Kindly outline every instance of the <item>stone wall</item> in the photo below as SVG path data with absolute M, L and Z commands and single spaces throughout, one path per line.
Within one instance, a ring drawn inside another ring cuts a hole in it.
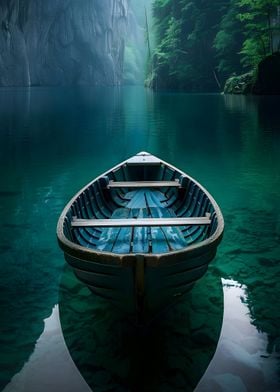
M 62 85 L 81 85 L 85 84 L 98 85 L 114 85 L 120 83 L 122 75 L 124 48 L 124 41 L 126 33 L 128 6 L 128 0 L 1 0 L 0 5 L 0 86 Z

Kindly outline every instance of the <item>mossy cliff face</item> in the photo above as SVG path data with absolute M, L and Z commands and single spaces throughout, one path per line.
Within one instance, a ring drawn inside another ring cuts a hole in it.
M 113 85 L 120 83 L 122 74 L 124 47 L 124 41 L 126 30 L 128 7 L 128 0 L 20 0 L 1 0 L 0 5 L 0 86 L 60 85 L 69 84 Z
M 254 76 L 253 72 L 251 72 L 238 76 L 233 76 L 228 79 L 225 84 L 224 91 L 224 93 L 233 94 L 248 94 L 252 92 L 252 89 L 254 81 Z
M 280 52 L 278 52 L 268 56 L 260 62 L 257 68 L 256 72 L 251 72 L 238 76 L 233 76 L 229 78 L 226 82 L 224 89 L 224 93 L 233 94 L 248 94 L 269 95 L 280 94 Z

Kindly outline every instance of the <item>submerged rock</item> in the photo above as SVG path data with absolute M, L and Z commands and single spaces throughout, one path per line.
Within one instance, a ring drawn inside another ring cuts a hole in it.
M 78 85 L 84 84 L 99 85 L 114 85 L 120 83 L 122 74 L 125 36 L 128 10 L 128 0 L 85 0 L 81 1 L 69 0 L 3 0 L 0 4 L 0 86 L 62 85 L 67 84 Z

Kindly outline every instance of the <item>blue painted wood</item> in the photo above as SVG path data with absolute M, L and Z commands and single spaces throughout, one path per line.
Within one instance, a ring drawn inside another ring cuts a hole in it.
M 134 228 L 133 239 L 133 253 L 148 253 L 149 251 L 149 241 L 148 228 L 146 227 L 136 227 Z M 148 213 L 146 209 L 138 209 L 138 218 L 146 218 L 148 217 Z
M 90 230 L 82 228 L 81 228 L 73 230 L 74 236 L 79 244 L 87 248 L 95 248 L 96 244 L 96 240 L 98 237 L 98 231 L 95 229 L 90 228 Z M 87 219 L 91 216 L 89 212 L 89 208 L 88 208 L 84 194 L 83 192 L 77 199 L 77 201 L 73 204 L 72 209 L 73 216 L 74 215 L 79 216 L 85 219 Z
M 107 252 L 111 252 L 118 237 L 119 233 L 121 229 L 119 228 L 104 228 L 101 233 L 96 249 L 100 251 Z M 122 218 L 123 219 L 128 218 L 130 213 L 130 209 L 126 208 L 118 208 L 120 209 L 116 209 L 112 215 L 111 219 L 118 219 Z
M 112 212 L 108 209 L 107 204 L 106 202 L 105 204 L 99 187 L 99 186 L 97 182 L 96 181 L 93 185 L 93 192 L 96 202 L 97 205 L 100 211 L 103 215 L 106 218 L 110 217 Z
M 164 234 L 160 227 L 150 227 L 149 229 L 151 240 L 152 253 L 156 253 L 158 254 L 162 253 L 166 253 L 170 251 L 170 247 L 169 247 Z M 160 208 L 160 201 L 155 197 L 154 196 L 152 191 L 147 190 L 145 193 L 145 200 L 147 208 L 148 216 L 152 218 L 152 215 L 151 208 L 155 207 Z
M 88 189 L 92 205 L 92 209 L 96 218 L 103 219 L 107 217 L 108 216 L 103 214 L 105 213 L 102 213 L 98 204 L 96 200 L 95 194 L 95 190 L 93 185 L 91 185 Z
M 168 243 L 164 234 L 161 228 L 153 227 L 151 227 L 152 250 L 152 252 L 158 254 L 162 253 L 166 253 L 170 251 L 171 250 L 168 245 Z
M 165 253 L 171 250 L 178 250 L 184 248 L 187 244 L 181 232 L 180 228 L 174 227 L 157 227 L 155 228 L 151 228 L 152 245 L 152 249 L 154 253 Z M 149 212 L 151 217 L 156 218 L 162 218 L 171 217 L 172 213 L 166 208 L 161 207 L 161 204 L 158 195 L 154 192 L 150 191 L 146 192 L 146 196 L 147 208 Z
M 106 228 L 102 229 L 101 233 L 91 228 L 84 228 L 74 229 L 74 234 L 77 242 L 84 247 L 96 249 L 103 252 L 126 253 L 147 253 L 151 251 L 154 253 L 164 253 L 175 250 L 181 249 L 195 242 L 203 240 L 206 236 L 208 228 L 196 226 L 184 227 L 146 227 L 132 228 L 128 227 L 124 228 Z M 161 191 L 154 189 L 140 189 L 129 192 L 130 200 L 125 208 L 116 208 L 111 218 L 119 219 L 148 217 L 153 218 L 168 218 L 177 216 L 172 208 L 162 207 L 165 196 Z M 194 213 L 198 216 L 205 210 L 206 198 L 203 192 L 199 188 L 193 189 L 193 195 L 187 215 Z M 89 205 L 89 194 L 82 194 L 73 208 L 73 213 L 86 219 L 90 218 L 92 214 Z M 104 202 L 103 196 L 100 198 L 101 189 L 98 196 L 94 198 L 94 203 L 99 197 L 99 203 Z
M 78 244 L 87 248 L 94 248 L 95 246 L 95 241 L 96 237 L 88 233 L 88 230 L 86 230 L 82 228 L 79 228 L 72 231 L 73 235 L 76 240 Z M 85 219 L 89 218 L 85 207 L 82 202 L 81 197 L 79 197 L 76 202 L 72 205 L 71 209 L 73 215 L 82 217 Z M 96 233 L 95 229 L 92 233 Z
M 106 193 L 106 189 L 102 186 L 102 180 L 100 179 L 96 182 L 99 193 L 99 198 L 98 203 L 102 203 L 102 204 L 105 208 L 107 212 L 108 216 L 110 216 L 116 207 L 115 206 L 110 198 L 106 198 L 104 192 L 105 191 Z
M 96 238 L 95 238 L 88 233 L 86 232 L 88 231 L 82 228 L 79 228 L 75 233 L 80 244 L 88 248 L 95 248 L 96 244 Z
M 113 245 L 112 250 L 112 252 L 120 254 L 130 253 L 131 246 L 132 232 L 132 228 L 130 227 L 122 227 L 124 228 L 120 228 L 118 234 L 117 233 L 117 238 Z M 127 218 L 131 218 L 132 216 L 132 211 L 130 208 Z
M 189 199 L 189 192 L 193 191 L 192 190 L 193 184 L 192 182 L 189 186 L 188 184 L 188 190 L 183 193 L 183 196 L 181 193 L 181 196 L 176 202 L 173 206 L 174 212 L 175 210 L 176 215 L 181 216 L 185 210 L 187 204 Z
M 196 184 L 192 183 L 191 183 L 189 187 L 189 190 L 187 194 L 187 198 L 186 198 L 181 206 L 176 212 L 177 215 L 178 213 L 178 216 L 191 216 L 191 208 L 195 205 L 194 201 L 196 197 L 196 195 L 199 191 L 199 189 Z
M 83 237 L 80 232 L 80 229 L 76 229 L 72 232 L 74 232 L 74 236 L 76 239 L 77 244 L 78 244 L 87 248 L 88 247 L 88 243 Z
M 140 189 L 130 192 L 129 192 L 131 199 L 129 203 L 127 205 L 128 208 L 144 208 L 146 207 L 145 202 L 145 191 L 144 189 Z
M 148 201 L 149 199 L 151 203 L 150 206 L 153 207 L 162 207 L 163 202 L 165 199 L 165 195 L 161 192 L 157 190 L 150 190 L 147 195 L 148 197 Z
M 171 227 L 160 227 L 160 229 L 163 233 L 166 239 L 168 247 L 172 250 L 178 250 L 183 248 L 187 246 L 187 243 L 179 227 L 169 226 Z M 172 215 L 168 209 L 164 208 L 155 207 L 151 207 L 151 213 L 153 218 L 167 218 L 172 216 Z

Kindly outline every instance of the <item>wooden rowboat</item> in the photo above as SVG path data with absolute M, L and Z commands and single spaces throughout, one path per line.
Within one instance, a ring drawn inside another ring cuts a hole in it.
M 65 207 L 58 221 L 57 234 L 59 244 L 64 252 L 66 261 L 72 266 L 77 277 L 89 287 L 96 294 L 109 300 L 130 316 L 136 316 L 141 320 L 148 320 L 175 301 L 193 286 L 196 281 L 206 272 L 209 263 L 214 257 L 223 234 L 224 222 L 220 209 L 211 195 L 196 181 L 181 171 L 149 153 L 141 152 L 93 180 L 76 194 Z

